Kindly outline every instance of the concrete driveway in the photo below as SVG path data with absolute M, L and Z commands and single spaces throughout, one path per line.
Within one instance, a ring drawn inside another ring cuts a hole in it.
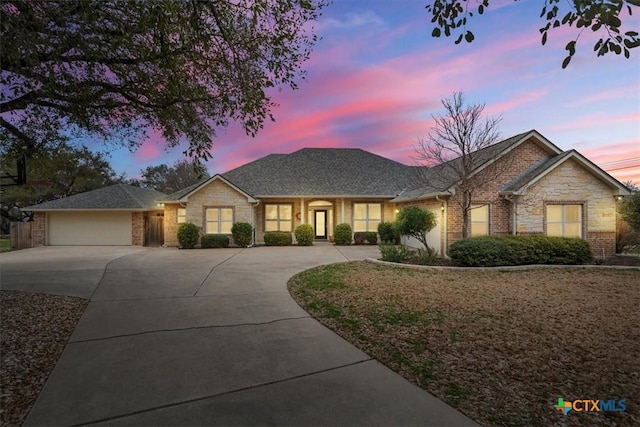
M 291 299 L 285 284 L 293 274 L 313 266 L 378 256 L 377 247 L 338 247 L 322 243 L 313 247 L 268 247 L 187 251 L 167 248 L 37 248 L 0 255 L 2 288 L 91 297 L 90 303 L 24 425 L 368 425 L 474 425 L 472 421 L 425 392 L 404 380 L 312 319 Z

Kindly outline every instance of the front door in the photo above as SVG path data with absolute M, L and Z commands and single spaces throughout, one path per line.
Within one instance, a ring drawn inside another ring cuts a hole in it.
M 327 239 L 327 210 L 314 210 L 314 219 L 315 239 Z

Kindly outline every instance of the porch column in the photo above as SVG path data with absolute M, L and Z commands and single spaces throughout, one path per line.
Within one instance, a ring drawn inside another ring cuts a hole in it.
M 344 202 L 344 198 L 342 198 L 341 201 L 341 223 L 344 223 L 345 221 L 345 216 L 344 212 L 345 208 Z
M 306 222 L 306 210 L 304 204 L 304 198 L 301 198 L 300 201 L 301 205 L 300 210 L 301 208 L 301 224 L 305 224 Z

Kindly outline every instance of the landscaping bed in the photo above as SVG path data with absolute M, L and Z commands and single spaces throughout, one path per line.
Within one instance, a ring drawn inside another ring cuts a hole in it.
M 2 386 L 2 392 L 0 396 L 0 424 L 4 426 L 21 426 L 34 403 L 49 375 L 59 358 L 66 344 L 88 303 L 86 299 L 36 293 L 12 291 L 0 291 L 0 305 L 1 323 L 0 346 L 1 350 L 0 365 L 0 379 Z
M 438 397 L 483 425 L 502 426 L 590 425 L 638 425 L 640 421 L 640 325 L 638 311 L 640 304 L 640 270 L 562 268 L 512 271 L 418 270 L 356 262 L 319 267 L 300 273 L 289 281 L 289 290 L 298 303 L 324 324 L 410 381 Z M 583 399 L 626 400 L 627 412 L 571 412 L 566 416 L 553 408 L 559 398 L 569 401 Z

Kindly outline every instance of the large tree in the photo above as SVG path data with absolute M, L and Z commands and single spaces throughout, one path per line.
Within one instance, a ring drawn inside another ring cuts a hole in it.
M 176 162 L 171 166 L 164 164 L 154 166 L 150 166 L 141 172 L 141 177 L 138 183 L 143 187 L 153 188 L 166 194 L 170 194 L 199 182 L 203 179 L 211 177 L 202 163 L 185 160 L 181 160 Z
M 499 178 L 504 171 L 504 167 L 494 161 L 499 154 L 484 149 L 498 142 L 500 117 L 484 117 L 485 104 L 467 104 L 463 93 L 457 91 L 452 98 L 441 99 L 445 114 L 433 116 L 434 124 L 426 139 L 420 139 L 415 148 L 417 161 L 427 166 L 425 178 L 431 186 L 442 192 L 448 191 L 457 196 L 452 198 L 459 206 L 462 212 L 462 237 L 468 237 L 470 233 L 470 215 L 474 194 Z M 478 170 L 481 165 L 483 168 L 480 174 Z
M 216 130 L 234 120 L 240 122 L 248 134 L 254 135 L 271 115 L 274 104 L 266 90 L 275 87 L 296 87 L 296 82 L 304 75 L 301 65 L 308 57 L 316 38 L 309 23 L 316 19 L 325 4 L 325 0 L 236 0 L 232 1 L 168 0 L 157 1 L 141 0 L 3 0 L 0 6 L 0 139 L 10 139 L 29 156 L 45 147 L 51 137 L 81 134 L 125 141 L 133 146 L 139 144 L 145 131 L 153 129 L 161 133 L 169 147 L 188 140 L 185 153 L 196 158 L 209 158 Z
M 45 148 L 31 157 L 27 166 L 29 181 L 26 186 L 0 186 L 0 213 L 3 232 L 7 232 L 8 221 L 21 221 L 26 214 L 22 212 L 20 208 L 55 199 L 103 187 L 117 182 L 118 178 L 103 154 L 93 152 L 84 146 L 76 147 L 65 141 L 54 141 L 46 144 Z M 0 170 L 5 173 L 15 175 L 16 164 L 15 160 L 19 153 L 13 148 L 7 149 L 5 145 L 0 143 Z
M 571 27 L 575 26 L 577 33 L 565 46 L 567 54 L 562 64 L 562 68 L 566 68 L 576 51 L 576 45 L 582 33 L 587 30 L 598 33 L 600 37 L 595 43 L 594 50 L 599 57 L 610 53 L 623 54 L 626 58 L 630 58 L 630 50 L 640 46 L 640 39 L 637 29 L 623 30 L 622 19 L 627 12 L 630 17 L 635 9 L 640 7 L 640 0 L 545 0 L 541 5 L 540 17 L 546 22 L 540 29 L 542 45 L 546 44 L 549 30 L 567 26 Z M 464 40 L 470 43 L 475 39 L 473 32 L 468 28 L 467 23 L 476 13 L 481 16 L 490 5 L 490 0 L 433 0 L 426 7 L 434 27 L 432 31 L 432 37 L 457 35 L 455 42 L 457 44 Z

